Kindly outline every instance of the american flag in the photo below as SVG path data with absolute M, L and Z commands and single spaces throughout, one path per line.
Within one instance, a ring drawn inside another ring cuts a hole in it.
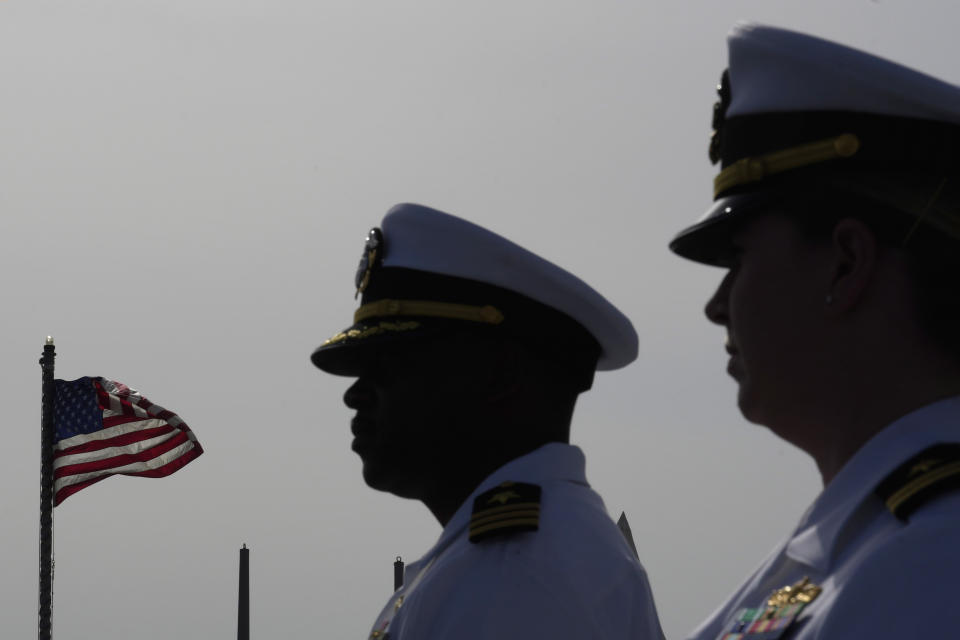
M 203 450 L 190 428 L 174 413 L 152 403 L 136 391 L 122 384 L 99 377 L 84 377 L 73 381 L 55 380 L 54 423 L 55 432 L 54 487 L 54 504 L 58 505 L 69 496 L 94 483 L 114 474 L 150 477 L 163 477 L 173 473 L 201 454 Z

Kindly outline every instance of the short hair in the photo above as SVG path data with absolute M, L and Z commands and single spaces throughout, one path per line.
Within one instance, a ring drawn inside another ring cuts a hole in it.
M 826 188 L 822 189 L 815 188 L 784 201 L 782 208 L 811 242 L 827 242 L 837 224 L 841 219 L 850 218 L 859 220 L 871 230 L 882 246 L 902 250 L 906 260 L 908 277 L 914 289 L 917 315 L 921 329 L 960 364 L 960 239 L 951 237 L 918 218 L 886 205 L 855 195 Z

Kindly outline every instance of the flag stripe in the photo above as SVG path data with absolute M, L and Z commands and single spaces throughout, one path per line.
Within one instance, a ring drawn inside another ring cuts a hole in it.
M 142 428 L 153 428 L 163 425 L 162 421 L 156 421 L 150 420 L 150 424 L 144 424 L 148 421 L 141 421 L 127 422 L 91 433 L 78 435 L 62 440 L 56 444 L 56 449 L 64 452 L 77 446 L 96 441 L 104 441 L 121 436 L 125 434 L 136 432 Z
M 188 450 L 161 466 L 140 472 L 127 473 L 126 475 L 155 478 L 168 476 L 201 454 L 197 449 L 196 443 L 186 443 L 193 444 L 193 449 Z
M 102 475 L 100 476 L 59 489 L 55 488 L 55 504 L 59 504 L 67 497 L 89 486 L 109 477 L 109 475 Z
M 195 443 L 188 441 L 176 448 L 150 460 L 134 462 L 123 466 L 81 473 L 56 479 L 55 484 L 55 491 L 59 493 L 61 489 L 90 479 L 104 477 L 115 474 L 134 475 L 143 475 L 148 477 L 159 471 L 155 477 L 160 477 L 168 475 L 182 464 L 173 469 L 165 469 L 172 463 L 195 447 Z
M 105 474 L 58 489 L 55 494 L 57 504 L 61 503 L 65 498 L 89 486 L 109 477 L 111 474 Z M 190 461 L 200 455 L 194 451 L 191 451 L 165 466 L 166 471 L 162 473 L 155 473 L 147 472 L 126 474 L 147 477 L 163 477 L 171 474 Z
M 117 425 L 140 422 L 148 420 L 158 420 L 163 421 L 158 418 L 147 416 L 119 415 L 114 415 L 112 416 L 105 416 L 103 419 L 103 424 L 104 428 Z
M 172 438 L 165 438 L 163 442 L 152 447 L 138 451 L 133 451 L 134 447 L 130 446 L 117 448 L 120 452 L 115 455 L 105 458 L 63 465 L 55 470 L 54 477 L 59 478 L 74 474 L 81 474 L 91 471 L 97 471 L 105 469 L 119 469 L 136 462 L 152 460 L 174 448 L 189 441 L 183 433 L 175 433 Z
M 54 464 L 55 469 L 71 465 L 98 460 L 108 459 L 123 454 L 135 454 L 139 453 L 179 435 L 181 436 L 181 442 L 186 440 L 186 435 L 166 425 L 159 428 L 133 434 L 128 434 L 122 438 L 125 442 L 115 442 L 121 438 L 109 441 L 110 446 L 98 447 L 99 443 L 94 443 L 67 453 L 62 453 L 55 457 Z

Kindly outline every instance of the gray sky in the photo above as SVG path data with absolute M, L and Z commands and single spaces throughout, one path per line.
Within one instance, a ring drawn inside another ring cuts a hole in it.
M 58 339 L 58 378 L 100 375 L 127 383 L 186 419 L 207 453 L 166 480 L 114 477 L 74 495 L 56 510 L 55 638 L 235 638 L 237 549 L 250 547 L 253 637 L 364 637 L 390 591 L 394 556 L 414 560 L 433 544 L 441 529 L 422 505 L 366 489 L 350 446 L 349 412 L 339 401 L 349 382 L 313 370 L 307 355 L 321 341 L 349 323 L 354 307 L 352 279 L 366 230 L 395 202 L 416 201 L 478 222 L 565 266 L 599 289 L 633 319 L 641 338 L 641 359 L 623 371 L 601 374 L 578 408 L 572 437 L 588 454 L 588 477 L 614 515 L 627 511 L 668 637 L 681 637 L 710 612 L 792 527 L 820 487 L 812 461 L 737 414 L 719 329 L 706 323 L 701 308 L 722 272 L 673 258 L 665 243 L 709 205 L 714 168 L 705 159 L 714 86 L 725 63 L 725 32 L 741 17 L 806 31 L 864 48 L 957 83 L 959 9 L 955 2 L 871 0 L 737 1 L 489 0 L 485 2 L 294 0 L 1 0 L 0 5 L 0 264 L 4 299 L 1 381 L 7 410 L 0 504 L 0 636 L 29 638 L 36 630 L 40 371 L 36 363 L 47 333 Z

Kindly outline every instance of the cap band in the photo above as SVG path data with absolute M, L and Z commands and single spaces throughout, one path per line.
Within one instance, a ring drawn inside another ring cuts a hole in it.
M 838 158 L 852 157 L 860 149 L 860 142 L 856 134 L 846 133 L 839 136 L 797 146 L 756 157 L 748 157 L 738 160 L 721 171 L 714 179 L 714 198 L 719 197 L 723 193 L 734 187 L 762 180 L 764 177 Z
M 504 314 L 491 305 L 477 306 L 429 301 L 386 299 L 382 299 L 361 306 L 354 314 L 354 322 L 358 323 L 373 317 L 400 316 L 436 317 L 497 325 L 504 321 Z

